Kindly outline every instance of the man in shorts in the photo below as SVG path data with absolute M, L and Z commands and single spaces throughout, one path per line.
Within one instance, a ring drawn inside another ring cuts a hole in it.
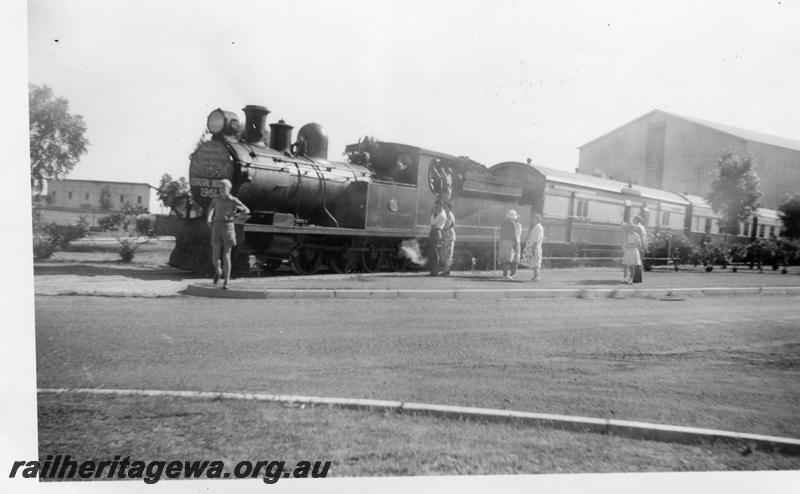
M 220 258 L 222 253 L 224 275 L 223 289 L 228 289 L 231 269 L 231 251 L 233 246 L 237 245 L 234 227 L 234 221 L 241 215 L 248 215 L 251 211 L 238 199 L 230 194 L 232 185 L 228 179 L 219 180 L 219 193 L 214 198 L 208 211 L 207 220 L 211 228 L 212 260 L 215 272 L 214 277 L 214 284 L 218 284 L 221 273 L 220 266 Z

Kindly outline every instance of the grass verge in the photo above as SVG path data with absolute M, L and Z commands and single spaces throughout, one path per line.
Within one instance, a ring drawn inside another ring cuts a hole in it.
M 207 401 L 166 397 L 118 397 L 40 393 L 39 398 L 39 455 L 70 454 L 75 460 L 110 459 L 116 455 L 130 456 L 132 460 L 222 460 L 232 465 L 241 460 L 332 461 L 329 476 L 389 476 L 501 474 L 714 471 L 739 470 L 784 470 L 800 468 L 800 458 L 736 448 L 720 443 L 691 446 L 622 438 L 608 435 L 574 433 L 534 427 L 349 410 L 327 407 L 301 407 L 259 402 L 224 400 Z

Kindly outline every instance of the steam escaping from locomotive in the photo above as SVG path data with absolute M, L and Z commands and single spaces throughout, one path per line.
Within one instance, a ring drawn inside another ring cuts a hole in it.
M 408 239 L 401 242 L 399 247 L 401 255 L 409 260 L 416 265 L 424 265 L 427 263 L 427 259 L 421 253 L 421 249 L 418 240 L 414 239 Z

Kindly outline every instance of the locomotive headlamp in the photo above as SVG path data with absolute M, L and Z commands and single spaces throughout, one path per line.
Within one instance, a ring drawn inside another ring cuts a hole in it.
M 234 135 L 239 131 L 240 127 L 239 121 L 237 115 L 232 112 L 225 111 L 221 109 L 216 109 L 210 113 L 207 119 L 207 128 L 212 135 Z

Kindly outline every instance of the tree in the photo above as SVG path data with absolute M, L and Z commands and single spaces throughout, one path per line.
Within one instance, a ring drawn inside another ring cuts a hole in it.
M 796 195 L 789 199 L 778 207 L 779 215 L 783 225 L 782 235 L 791 239 L 796 239 L 800 238 L 800 195 Z
M 33 193 L 41 193 L 46 179 L 53 178 L 61 178 L 74 168 L 89 143 L 84 137 L 86 126 L 81 115 L 71 115 L 68 110 L 68 101 L 63 98 L 55 98 L 51 89 L 47 86 L 37 86 L 29 83 L 29 113 L 31 185 Z
M 171 214 L 183 215 L 188 218 L 193 212 L 196 215 L 201 213 L 200 207 L 192 201 L 190 186 L 185 178 L 181 177 L 177 180 L 173 180 L 171 176 L 165 173 L 161 178 L 159 186 L 157 189 L 157 195 L 163 206 L 169 208 Z
M 739 234 L 739 225 L 750 218 L 758 206 L 757 202 L 761 194 L 759 190 L 759 179 L 754 169 L 755 163 L 753 156 L 742 158 L 727 149 L 717 162 L 717 173 L 711 184 L 711 191 L 706 197 L 714 212 L 720 216 L 719 224 L 721 233 L 735 235 Z

